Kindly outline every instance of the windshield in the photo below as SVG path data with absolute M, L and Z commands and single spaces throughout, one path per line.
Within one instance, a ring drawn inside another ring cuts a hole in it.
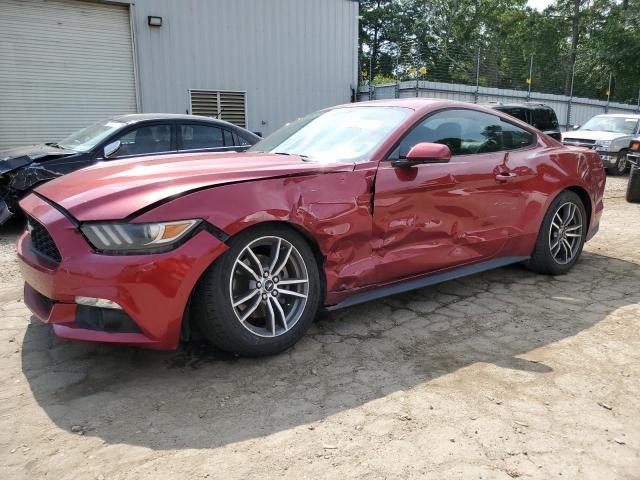
M 602 115 L 600 116 L 596 116 L 592 118 L 581 127 L 580 130 L 585 130 L 604 131 L 631 135 L 635 133 L 638 120 L 634 118 L 618 117 Z
M 77 131 L 58 143 L 61 148 L 82 152 L 87 152 L 91 150 L 100 142 L 117 130 L 125 126 L 124 123 L 109 120 L 107 121 L 101 121 Z
M 314 161 L 325 162 L 335 161 L 352 163 L 367 160 L 374 151 L 397 126 L 413 112 L 409 109 L 398 107 L 346 107 L 316 112 L 286 125 L 268 137 L 252 147 L 249 151 L 258 152 L 301 155 Z

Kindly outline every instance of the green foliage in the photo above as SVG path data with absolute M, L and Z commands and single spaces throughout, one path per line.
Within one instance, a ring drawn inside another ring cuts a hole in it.
M 360 70 L 366 72 L 365 83 L 373 72 L 374 83 L 420 78 L 436 81 L 475 84 L 477 79 L 482 86 L 527 90 L 531 59 L 533 64 L 531 79 L 532 90 L 559 94 L 571 92 L 574 59 L 573 91 L 576 96 L 606 99 L 610 73 L 612 77 L 612 100 L 636 102 L 640 82 L 640 0 L 557 0 L 542 13 L 528 7 L 525 0 L 361 0 L 360 45 L 359 52 Z M 429 70 L 425 76 L 415 73 L 422 66 Z
M 374 78 L 373 83 L 375 85 L 394 83 L 396 82 L 396 78 L 389 76 L 381 74 L 377 74 Z

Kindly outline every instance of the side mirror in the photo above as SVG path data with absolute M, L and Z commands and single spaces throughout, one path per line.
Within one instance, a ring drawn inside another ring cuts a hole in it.
M 571 128 L 571 130 L 577 130 L 582 126 L 580 125 L 572 125 Z
M 396 160 L 391 163 L 395 167 L 408 167 L 420 164 L 429 163 L 447 163 L 450 161 L 452 154 L 450 148 L 446 145 L 434 143 L 427 143 L 425 142 L 414 145 L 408 153 L 405 159 Z
M 120 148 L 121 147 L 121 143 L 120 139 L 115 141 L 108 144 L 104 147 L 103 152 L 104 158 L 109 158 L 113 156 Z

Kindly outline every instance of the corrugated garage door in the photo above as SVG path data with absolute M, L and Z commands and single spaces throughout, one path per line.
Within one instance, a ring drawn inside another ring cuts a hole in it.
M 117 114 L 136 112 L 134 69 L 128 7 L 71 0 L 0 0 L 0 147 L 60 140 L 73 131 L 96 121 Z

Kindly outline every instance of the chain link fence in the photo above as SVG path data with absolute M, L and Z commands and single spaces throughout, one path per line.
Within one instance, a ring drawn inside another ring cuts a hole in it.
M 496 48 L 489 46 L 472 49 L 438 48 L 428 51 L 421 51 L 415 42 L 410 40 L 386 49 L 373 66 L 371 62 L 361 66 L 361 76 L 358 100 L 389 98 L 417 97 L 432 97 L 479 103 L 499 102 L 506 103 L 534 102 L 547 104 L 554 108 L 560 123 L 565 129 L 576 124 L 582 124 L 594 115 L 601 113 L 638 113 L 640 109 L 640 76 L 637 85 L 616 85 L 615 78 L 609 72 L 595 68 L 589 68 L 589 60 L 578 55 L 572 63 L 570 55 L 560 58 L 540 58 L 520 52 L 502 53 Z

